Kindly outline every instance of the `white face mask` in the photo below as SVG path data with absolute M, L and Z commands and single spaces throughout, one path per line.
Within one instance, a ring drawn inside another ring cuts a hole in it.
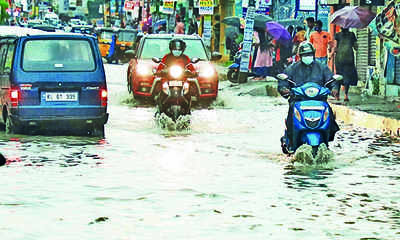
M 309 65 L 314 61 L 314 57 L 312 56 L 305 56 L 301 58 L 301 60 L 304 64 Z
M 173 50 L 172 53 L 175 57 L 177 57 L 181 55 L 182 53 L 182 51 L 180 50 Z

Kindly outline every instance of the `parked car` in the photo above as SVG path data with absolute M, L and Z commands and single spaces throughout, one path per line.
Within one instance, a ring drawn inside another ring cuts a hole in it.
M 0 31 L 0 85 L 0 122 L 6 124 L 6 133 L 16 133 L 23 132 L 27 129 L 53 128 L 66 130 L 79 129 L 100 137 L 104 135 L 104 124 L 108 121 L 107 104 L 107 88 L 104 68 L 95 37 L 86 35 L 69 33 L 50 33 L 39 30 L 17 27 L 1 26 Z
M 169 43 L 172 38 L 180 38 L 185 41 L 187 46 L 184 53 L 191 59 L 196 58 L 200 59 L 199 63 L 194 64 L 196 71 L 199 73 L 194 85 L 189 86 L 194 101 L 199 100 L 215 100 L 218 94 L 218 74 L 214 66 L 211 62 L 221 58 L 221 54 L 217 52 L 210 54 L 207 52 L 201 37 L 194 35 L 153 34 L 143 36 L 136 51 L 132 55 L 127 72 L 127 81 L 128 91 L 133 94 L 134 97 L 142 97 L 151 99 L 162 88 L 154 82 L 154 77 L 153 73 L 158 65 L 152 61 L 152 57 L 163 58 L 169 51 Z

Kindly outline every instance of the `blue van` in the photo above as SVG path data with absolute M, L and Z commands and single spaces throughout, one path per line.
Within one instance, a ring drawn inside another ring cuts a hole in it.
M 95 37 L 86 35 L 69 33 L 51 33 L 33 29 L 16 27 L 2 26 L 0 30 L 0 119 L 6 126 L 6 133 L 20 133 L 27 129 L 37 128 L 67 130 L 78 129 L 85 130 L 93 136 L 104 137 L 104 124 L 108 121 L 107 104 L 107 88 L 105 74 L 102 60 Z

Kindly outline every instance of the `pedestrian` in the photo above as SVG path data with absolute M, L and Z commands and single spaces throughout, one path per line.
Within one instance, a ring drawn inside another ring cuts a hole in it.
M 289 33 L 292 39 L 294 38 L 295 34 L 295 29 L 293 25 L 289 25 L 287 28 L 287 30 Z
M 214 23 L 212 32 L 214 36 L 214 51 L 219 52 L 220 30 L 220 15 L 218 14 L 217 13 L 214 17 L 215 22 Z
M 342 84 L 344 88 L 344 101 L 349 101 L 348 94 L 350 86 L 357 86 L 358 77 L 355 65 L 354 58 L 354 50 L 357 50 L 357 40 L 355 34 L 351 32 L 346 28 L 342 28 L 340 32 L 335 35 L 336 45 L 334 62 L 337 75 L 338 74 L 343 75 L 343 81 L 338 82 L 341 86 Z M 340 100 L 339 93 L 335 99 Z M 340 94 L 340 87 L 339 92 Z
M 273 50 L 272 37 L 265 31 L 256 31 L 255 34 L 255 45 L 258 46 L 257 55 L 254 64 L 254 69 L 256 77 L 255 76 L 254 80 L 261 80 L 268 76 L 269 69 L 273 66 Z
M 184 23 L 182 22 L 177 22 L 175 30 L 175 34 L 183 34 L 185 33 L 184 28 Z
M 295 57 L 295 60 L 296 62 L 300 60 L 300 58 L 298 54 L 298 50 L 300 43 L 301 43 L 306 40 L 305 36 L 306 32 L 303 27 L 299 26 L 297 27 L 296 28 L 296 33 L 293 39 L 293 48 L 292 53 Z
M 331 42 L 332 42 L 330 34 L 328 32 L 322 31 L 322 25 L 323 27 L 322 21 L 318 20 L 316 23 L 315 29 L 316 31 L 311 34 L 310 37 L 309 42 L 313 44 L 314 48 L 316 49 L 315 56 L 316 60 L 322 63 L 323 64 L 327 64 L 327 56 L 330 46 Z
M 188 29 L 188 35 L 197 34 L 198 32 L 198 28 L 196 19 L 194 15 L 193 15 L 191 19 L 190 20 L 189 26 Z
M 309 42 L 311 34 L 314 32 L 315 21 L 313 17 L 309 17 L 307 18 L 306 19 L 307 27 L 305 35 L 306 40 L 308 40 Z

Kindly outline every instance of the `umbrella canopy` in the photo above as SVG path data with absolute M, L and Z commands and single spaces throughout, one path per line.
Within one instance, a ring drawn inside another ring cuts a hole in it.
M 268 22 L 274 20 L 270 17 L 266 15 L 257 14 L 254 19 L 254 29 L 265 29 L 265 25 L 267 21 Z M 222 23 L 224 23 L 228 25 L 239 27 L 244 26 L 245 20 L 245 19 L 238 17 L 227 17 L 222 20 Z
M 222 20 L 222 24 L 223 23 L 227 25 L 237 27 L 239 28 L 241 25 L 242 24 L 244 24 L 244 19 L 239 17 L 234 16 L 232 17 L 227 17 Z
M 374 19 L 376 14 L 364 8 L 356 6 L 347 6 L 337 11 L 333 14 L 331 20 L 332 18 L 331 23 L 334 24 L 338 25 L 344 28 L 363 28 L 368 26 L 370 22 Z
M 282 43 L 289 43 L 291 39 L 291 35 L 290 34 L 285 28 L 285 27 L 278 23 L 273 21 L 270 21 L 265 24 L 267 32 L 277 41 L 281 42 Z
M 256 29 L 260 29 L 264 30 L 266 25 L 264 25 L 268 22 L 273 21 L 273 19 L 267 15 L 265 15 L 257 14 L 254 19 L 254 28 Z

